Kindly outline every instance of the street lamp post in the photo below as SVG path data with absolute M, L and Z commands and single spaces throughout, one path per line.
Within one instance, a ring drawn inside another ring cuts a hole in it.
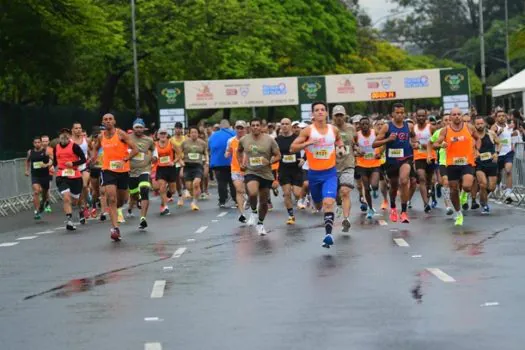
M 485 52 L 484 31 L 483 8 L 483 1 L 479 0 L 479 25 L 480 47 L 480 66 L 482 86 L 482 93 L 481 114 L 487 114 L 486 108 L 487 110 L 486 97 L 486 81 L 485 58 Z
M 132 30 L 132 44 L 133 56 L 134 78 L 135 105 L 136 116 L 140 118 L 140 109 L 139 86 L 139 82 L 138 67 L 137 54 L 136 37 L 135 14 L 135 0 L 131 0 L 131 8 Z
M 505 55 L 507 74 L 507 79 L 510 78 L 511 74 L 510 59 L 509 36 L 509 28 L 508 7 L 508 0 L 504 0 L 505 24 L 505 42 L 506 46 L 505 51 Z M 508 102 L 508 107 L 511 108 L 512 100 L 512 99 L 509 95 Z

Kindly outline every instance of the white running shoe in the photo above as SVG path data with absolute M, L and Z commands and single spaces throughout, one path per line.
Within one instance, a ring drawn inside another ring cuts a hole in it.
M 265 236 L 267 233 L 263 224 L 257 224 L 257 228 L 256 226 L 257 231 L 260 236 Z
M 250 226 L 255 226 L 258 220 L 258 215 L 255 213 L 251 213 L 247 223 L 249 227 Z

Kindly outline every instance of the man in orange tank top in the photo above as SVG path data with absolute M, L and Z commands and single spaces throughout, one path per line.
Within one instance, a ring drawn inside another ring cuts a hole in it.
M 441 130 L 438 140 L 434 144 L 435 147 L 441 147 L 446 149 L 447 165 L 447 173 L 451 194 L 451 200 L 456 212 L 456 217 L 455 226 L 463 226 L 463 215 L 461 211 L 459 193 L 460 181 L 463 191 L 468 194 L 471 191 L 474 180 L 474 168 L 475 164 L 474 149 L 479 142 L 479 138 L 474 127 L 470 124 L 464 122 L 462 118 L 462 111 L 458 108 L 453 108 L 450 113 L 451 120 L 451 124 Z
M 116 127 L 116 122 L 115 117 L 111 114 L 105 114 L 102 119 L 105 129 L 96 140 L 94 147 L 96 157 L 101 146 L 104 154 L 101 177 L 101 185 L 104 186 L 112 226 L 110 233 L 111 239 L 118 242 L 121 238 L 118 219 L 118 208 L 121 208 L 128 199 L 129 175 L 130 167 L 129 160 L 138 154 L 138 150 L 135 144 L 131 140 L 128 134 L 124 131 Z M 95 157 L 92 162 L 96 161 Z
M 306 154 L 309 167 L 308 176 L 310 192 L 316 208 L 319 210 L 322 208 L 324 212 L 325 234 L 323 241 L 322 246 L 328 248 L 335 243 L 332 236 L 332 230 L 335 217 L 334 213 L 337 191 L 337 184 L 338 182 L 336 164 L 336 152 L 344 155 L 346 151 L 338 129 L 334 126 L 327 123 L 328 113 L 328 109 L 326 103 L 317 101 L 312 104 L 312 118 L 313 124 L 302 130 L 300 134 L 291 145 L 290 152 L 294 153 L 305 149 Z

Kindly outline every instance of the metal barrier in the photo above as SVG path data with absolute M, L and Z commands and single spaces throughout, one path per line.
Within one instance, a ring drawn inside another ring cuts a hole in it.
M 516 143 L 514 151 L 515 152 L 514 156 L 512 174 L 512 178 L 513 184 L 512 193 L 515 195 L 518 202 L 517 205 L 519 206 L 523 203 L 525 203 L 525 143 Z
M 25 158 L 19 158 L 14 160 L 0 161 L 0 216 L 6 216 L 20 212 L 25 210 L 29 210 L 33 208 L 32 197 L 32 192 L 30 176 L 25 176 Z M 51 203 L 56 203 L 60 197 L 55 185 L 54 181 L 52 181 L 49 193 L 49 199 Z

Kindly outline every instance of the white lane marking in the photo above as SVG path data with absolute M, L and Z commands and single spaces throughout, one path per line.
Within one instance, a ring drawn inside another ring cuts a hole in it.
M 60 226 L 62 227 L 58 227 L 53 230 L 60 230 L 65 229 L 65 226 Z
M 18 240 L 31 240 L 36 238 L 39 236 L 23 236 L 25 237 L 20 237 L 16 239 Z
M 200 228 L 195 231 L 195 233 L 199 234 L 204 232 L 208 227 L 209 226 L 201 226 Z
M 163 271 L 171 271 L 175 268 L 172 266 L 165 266 L 164 268 L 163 266 Z
M 499 306 L 499 302 L 486 302 L 486 303 L 479 305 L 482 307 L 498 306 Z
M 386 226 L 387 224 L 388 223 L 384 220 L 378 220 L 378 223 L 382 226 Z
M 188 239 L 187 238 L 187 242 L 195 242 L 195 239 L 190 239 L 192 238 Z
M 144 350 L 162 350 L 162 346 L 161 343 L 155 342 L 157 343 L 145 343 L 144 348 Z
M 409 247 L 409 244 L 402 238 L 394 238 L 394 242 L 400 247 Z
M 46 230 L 48 231 L 44 231 L 35 233 L 35 235 L 43 235 L 53 233 L 55 232 L 51 230 Z
M 145 316 L 144 321 L 148 322 L 155 321 L 161 321 L 163 320 L 158 317 L 146 317 Z
M 215 223 L 219 221 L 219 220 L 214 219 L 210 221 L 214 222 L 212 223 Z
M 179 248 L 173 253 L 172 258 L 178 258 L 185 252 L 187 248 L 186 247 L 183 247 Z
M 223 212 L 219 214 L 218 213 L 217 217 L 225 217 L 223 216 L 227 215 L 228 212 Z
M 438 268 L 427 268 L 427 271 L 431 273 L 436 277 L 442 281 L 448 283 L 457 281 L 455 279 Z
M 162 298 L 164 294 L 164 290 L 166 285 L 166 280 L 157 280 L 156 282 L 155 280 L 151 293 L 151 298 Z
M 0 243 L 0 247 L 9 247 L 14 246 L 20 243 L 18 242 L 7 242 L 3 243 Z
M 422 258 L 422 255 L 412 255 L 412 258 Z

